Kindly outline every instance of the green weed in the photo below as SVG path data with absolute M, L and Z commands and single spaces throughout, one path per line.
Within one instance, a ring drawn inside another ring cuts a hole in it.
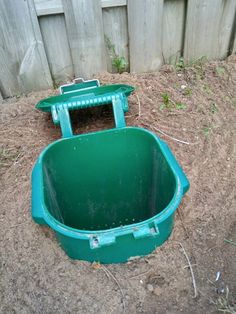
M 203 129 L 204 136 L 207 138 L 208 138 L 211 130 L 212 129 L 210 125 L 209 126 L 205 126 Z
M 211 112 L 212 114 L 213 112 L 213 114 L 217 112 L 218 112 L 218 108 L 216 104 L 214 103 L 211 104 L 211 110 L 210 108 Z
M 208 84 L 204 84 L 201 88 L 202 88 L 202 92 L 203 91 L 210 95 L 210 94 L 214 94 L 213 93 L 211 89 Z
M 161 94 L 163 102 L 160 106 L 160 110 L 166 109 L 170 110 L 175 109 L 179 110 L 186 109 L 186 105 L 180 102 L 176 102 L 172 101 L 167 93 L 162 93 L 164 94 Z
M 183 92 L 183 95 L 187 96 L 191 96 L 192 94 L 192 89 L 188 87 L 186 87 Z
M 179 71 L 180 71 L 185 69 L 185 65 L 184 58 L 182 57 L 180 57 L 179 60 L 175 65 L 176 70 Z
M 205 56 L 203 56 L 199 58 L 191 61 L 190 62 L 186 62 L 183 57 L 179 58 L 179 60 L 176 64 L 175 67 L 177 71 L 182 71 L 188 68 L 192 67 L 194 70 L 197 79 L 203 79 L 205 75 L 205 72 L 203 68 L 204 63 L 206 63 L 207 59 Z
M 127 70 L 128 66 L 128 61 L 123 56 L 119 56 L 116 52 L 114 44 L 112 44 L 111 40 L 106 36 L 105 35 L 105 40 L 109 53 L 110 56 L 112 61 L 112 65 L 118 73 L 122 73 Z
M 216 70 L 216 73 L 219 74 L 217 75 L 221 77 L 224 76 L 225 72 L 225 68 L 223 67 L 217 66 L 215 70 Z
M 179 110 L 180 109 L 181 110 L 186 109 L 186 105 L 180 102 L 176 102 L 178 103 L 175 103 L 175 108 Z

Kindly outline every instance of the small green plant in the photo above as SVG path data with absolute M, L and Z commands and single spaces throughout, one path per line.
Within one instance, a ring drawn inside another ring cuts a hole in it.
M 213 94 L 212 90 L 211 89 L 208 84 L 204 84 L 202 87 L 202 91 L 206 92 L 208 94 Z
M 160 106 L 161 111 L 162 110 L 166 108 L 166 109 L 170 109 L 172 108 L 172 104 L 170 100 L 169 95 L 166 93 L 162 93 L 164 94 L 161 94 L 163 102 Z
M 123 57 L 116 57 L 112 60 L 112 64 L 116 69 L 118 73 L 120 73 L 124 72 L 127 68 L 128 64 L 125 58 Z
M 191 96 L 192 94 L 192 89 L 190 87 L 186 87 L 183 92 L 183 95 L 187 96 Z
M 211 104 L 211 110 L 210 108 L 211 112 L 212 114 L 213 112 L 213 114 L 219 111 L 218 110 L 218 109 L 216 104 L 214 103 Z
M 161 94 L 163 102 L 160 106 L 160 110 L 166 109 L 170 110 L 175 109 L 179 110 L 186 109 L 186 105 L 180 102 L 176 102 L 172 101 L 167 93 L 162 93 L 164 94 Z
M 118 73 L 122 73 L 127 70 L 128 66 L 128 63 L 124 56 L 119 56 L 116 52 L 114 44 L 112 44 L 111 40 L 106 36 L 105 35 L 105 40 L 109 53 L 110 56 L 112 61 L 112 65 Z
M 208 138 L 211 130 L 211 126 L 209 125 L 210 126 L 205 126 L 203 129 L 204 136 L 207 138 Z
M 197 80 L 203 80 L 205 76 L 204 63 L 206 63 L 207 59 L 205 56 L 200 57 L 199 59 L 192 61 L 192 65 L 194 68 L 194 70 L 196 77 Z
M 185 69 L 185 65 L 184 58 L 182 57 L 180 57 L 179 60 L 175 65 L 177 71 L 180 71 Z
M 216 70 L 215 68 L 217 74 L 219 74 L 217 75 L 221 77 L 224 76 L 225 72 L 225 68 L 224 67 L 216 66 Z
M 181 110 L 186 109 L 186 105 L 180 102 L 177 102 L 175 105 L 175 107 L 176 109 Z
M 203 56 L 199 58 L 191 61 L 190 62 L 186 62 L 183 57 L 179 58 L 179 60 L 176 64 L 175 66 L 177 71 L 182 71 L 188 68 L 192 67 L 195 74 L 197 80 L 203 79 L 205 76 L 205 72 L 203 66 L 207 59 L 205 56 Z

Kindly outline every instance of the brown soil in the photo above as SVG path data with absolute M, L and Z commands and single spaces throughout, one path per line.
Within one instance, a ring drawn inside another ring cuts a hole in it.
M 35 93 L 19 98 L 6 100 L 0 107 L 1 168 L 0 209 L 0 290 L 0 313 L 124 313 L 123 303 L 127 313 L 216 313 L 220 308 L 234 314 L 236 310 L 236 247 L 223 241 L 227 239 L 236 241 L 236 110 L 236 56 L 225 61 L 204 64 L 200 62 L 190 67 L 177 71 L 167 65 L 157 73 L 139 75 L 121 74 L 105 74 L 100 76 L 101 83 L 126 83 L 136 86 L 136 92 L 129 98 L 130 110 L 127 116 L 127 124 L 145 127 L 155 132 L 168 143 L 188 176 L 191 186 L 177 212 L 174 231 L 169 241 L 151 255 L 122 264 L 103 266 L 86 262 L 70 260 L 60 248 L 51 230 L 37 225 L 31 220 L 30 209 L 30 179 L 32 166 L 43 147 L 60 137 L 60 129 L 54 126 L 49 115 L 37 111 L 33 108 L 37 101 L 56 92 L 51 90 Z M 73 117 L 77 133 L 113 127 L 112 112 L 105 108 L 98 108 L 83 111 Z M 190 259 L 195 277 L 198 297 L 193 298 L 194 293 L 191 274 L 181 244 Z M 163 93 L 167 94 L 170 99 L 162 109 Z M 219 280 L 215 281 L 217 272 L 221 272 Z M 184 109 L 176 109 L 183 106 L 177 103 L 185 104 Z M 177 141 L 172 138 L 187 142 L 188 144 Z

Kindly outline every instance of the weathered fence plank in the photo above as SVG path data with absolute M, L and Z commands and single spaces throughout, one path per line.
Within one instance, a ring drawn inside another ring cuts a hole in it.
M 37 13 L 38 16 L 49 15 L 55 14 L 59 14 L 64 13 L 63 9 L 62 0 L 34 0 Z M 101 0 L 101 4 L 102 8 L 113 7 L 124 6 L 127 4 L 127 0 Z
M 2 0 L 0 3 L 0 32 L 1 36 L 0 59 L 0 78 L 3 96 L 5 97 L 15 95 L 18 93 L 34 90 L 38 90 L 50 87 L 52 83 L 49 69 L 40 31 L 36 14 L 33 2 L 30 0 L 25 1 L 23 0 L 16 1 L 12 0 Z
M 45 16 L 39 17 L 40 26 L 48 61 L 51 73 L 53 78 L 56 83 L 64 82 L 71 79 L 73 76 L 73 67 L 72 62 L 68 40 L 66 30 L 65 24 L 64 15 L 60 14 L 62 15 Z
M 204 56 L 210 59 L 222 58 L 226 56 L 229 48 L 229 40 L 233 23 L 235 8 L 235 0 L 188 0 L 188 6 L 185 41 L 184 52 L 184 56 L 187 62 Z
M 163 55 L 164 63 L 171 64 L 175 64 L 180 58 L 183 46 L 184 29 L 185 19 L 185 6 L 186 0 L 164 0 L 163 17 L 163 22 L 162 45 L 162 51 Z
M 226 58 L 228 55 L 230 47 L 231 34 L 233 30 L 234 25 L 234 21 L 236 6 L 236 1 L 234 0 L 226 0 L 228 1 L 223 1 L 223 2 L 220 9 L 222 13 L 219 23 L 219 33 L 217 38 L 218 40 L 218 44 L 219 50 L 217 58 L 222 59 Z
M 161 48 L 162 40 L 162 20 L 163 4 L 163 0 L 128 0 L 128 23 L 130 44 L 130 68 L 131 72 L 143 72 L 154 71 L 158 69 L 161 65 L 163 61 Z
M 113 7 L 126 6 L 127 4 L 127 0 L 101 0 L 101 4 L 102 8 Z
M 66 24 L 69 41 L 73 63 L 75 74 L 77 76 L 81 76 L 88 78 L 95 74 L 106 70 L 105 52 L 105 48 L 103 27 L 101 3 L 100 0 L 63 0 L 63 4 L 65 15 Z
M 36 11 L 38 16 L 49 15 L 55 14 L 59 14 L 63 13 L 63 8 L 61 0 L 34 0 L 35 4 Z
M 128 33 L 127 12 L 126 7 L 122 7 L 111 8 L 107 8 L 103 9 L 103 22 L 104 28 L 105 40 L 107 55 L 107 65 L 108 71 L 112 72 L 112 63 L 114 56 L 113 46 L 117 56 L 125 58 L 127 62 L 129 61 L 128 40 Z M 113 47 L 109 46 L 112 45 Z

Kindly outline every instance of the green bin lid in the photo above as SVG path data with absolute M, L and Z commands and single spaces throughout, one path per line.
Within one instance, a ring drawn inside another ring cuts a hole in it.
M 131 85 L 119 84 L 114 84 L 112 85 L 105 85 L 101 86 L 78 90 L 63 94 L 46 98 L 37 103 L 36 108 L 42 111 L 46 112 L 50 112 L 52 106 L 71 103 L 72 102 L 82 100 L 87 100 L 97 96 L 114 96 L 121 93 L 127 97 L 134 91 L 134 87 L 130 86 Z

